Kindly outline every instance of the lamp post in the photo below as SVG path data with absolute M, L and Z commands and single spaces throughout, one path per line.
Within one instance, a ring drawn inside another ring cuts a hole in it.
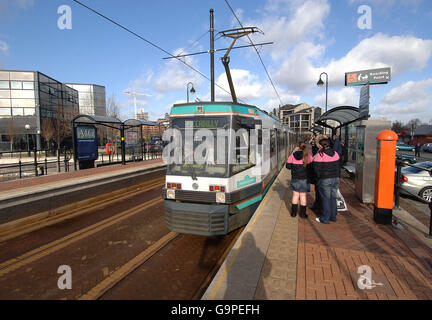
M 328 104 L 328 74 L 326 72 L 322 72 L 320 75 L 319 79 L 317 83 L 317 84 L 320 88 L 324 83 L 321 77 L 322 77 L 323 73 L 326 77 L 326 99 L 325 108 L 325 112 L 327 112 Z M 326 134 L 326 128 L 324 128 L 324 134 Z
M 26 124 L 25 127 L 26 132 L 27 148 L 28 157 L 30 157 L 29 139 L 29 135 L 28 133 L 30 129 L 31 128 L 29 124 Z
M 187 87 L 187 103 L 189 103 L 189 93 L 190 91 L 193 95 L 196 92 L 193 86 L 193 83 L 192 82 L 188 82 Z M 191 87 L 189 90 L 189 85 L 191 85 Z
M 326 77 L 326 97 L 325 112 L 327 112 L 328 96 L 328 74 L 326 72 L 322 72 L 320 75 L 319 81 L 317 83 L 318 86 L 322 86 L 324 83 L 321 78 L 324 73 Z

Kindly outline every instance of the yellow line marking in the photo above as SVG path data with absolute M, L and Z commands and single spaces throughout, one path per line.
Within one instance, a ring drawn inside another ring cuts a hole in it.
M 50 254 L 51 254 L 80 240 L 98 232 L 108 227 L 126 219 L 133 215 L 164 200 L 159 197 L 142 204 L 134 207 L 121 213 L 99 222 L 59 239 L 40 247 L 25 253 L 19 257 L 11 259 L 5 262 L 0 264 L 0 277 L 8 273 L 35 261 Z
M 146 261 L 156 253 L 156 252 L 180 234 L 174 232 L 170 232 L 148 248 L 122 266 L 116 271 L 87 292 L 87 293 L 82 295 L 78 300 L 96 300 L 109 290 L 119 282 L 126 276 L 132 272 Z
M 110 193 L 106 195 L 100 196 L 90 199 L 83 200 L 76 203 L 40 213 L 21 219 L 0 225 L 0 242 L 6 241 L 19 236 L 57 223 L 101 209 L 128 198 L 150 190 L 160 185 L 164 182 L 165 178 L 161 179 L 158 179 L 156 183 L 150 184 L 148 182 L 134 187 L 131 191 L 127 191 L 128 188 Z M 113 197 L 114 199 L 109 200 L 109 197 Z

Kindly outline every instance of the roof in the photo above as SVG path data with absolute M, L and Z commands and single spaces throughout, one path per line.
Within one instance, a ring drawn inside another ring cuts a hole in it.
M 349 124 L 358 120 L 363 119 L 364 118 L 360 118 L 360 112 L 358 108 L 351 106 L 340 106 L 331 109 L 320 116 L 322 117 L 315 121 L 315 124 L 335 129 L 345 126 Z M 340 125 L 336 127 L 333 127 L 327 124 L 327 121 L 337 121 Z
M 127 126 L 140 126 L 144 125 L 151 126 L 157 126 L 157 123 L 153 121 L 142 120 L 134 119 L 129 119 L 123 122 L 123 124 Z
M 420 126 L 416 129 L 414 134 L 417 135 L 432 135 L 432 125 L 423 125 L 421 126 Z
M 77 116 L 72 120 L 74 123 L 95 124 L 122 124 L 122 121 L 117 118 L 107 116 L 89 115 L 88 115 L 81 114 Z

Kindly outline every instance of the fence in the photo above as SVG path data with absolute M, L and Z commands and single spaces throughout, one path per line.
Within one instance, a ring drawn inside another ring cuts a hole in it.
M 41 175 L 45 175 L 51 172 L 67 172 L 70 170 L 70 166 L 69 162 L 72 157 L 72 151 L 69 149 L 64 148 L 60 149 L 23 151 L 18 151 L 0 152 L 0 159 L 18 159 L 15 163 L 0 165 L 0 181 L 6 181 Z
M 417 165 L 408 163 L 405 161 L 397 159 L 396 164 L 396 170 L 395 193 L 395 207 L 399 209 L 399 201 L 401 190 L 405 193 L 413 197 L 421 202 L 429 205 L 430 212 L 429 233 L 427 236 L 428 238 L 432 238 L 432 199 L 430 196 L 428 200 L 421 197 L 417 194 L 413 194 L 401 185 L 401 170 L 402 166 L 407 166 L 415 168 L 423 171 L 427 171 L 431 177 L 432 175 L 432 169 L 425 168 Z
M 0 159 L 16 159 L 15 163 L 5 164 L 0 164 L 0 182 L 14 180 L 24 178 L 41 176 L 53 173 L 68 172 L 73 169 L 73 151 L 70 149 L 63 148 L 61 149 L 22 151 L 16 151 L 0 152 Z M 126 163 L 156 159 L 162 157 L 162 150 L 146 150 L 136 147 L 136 148 L 126 148 Z M 113 155 L 107 155 L 102 148 L 99 152 L 99 158 L 96 163 L 96 167 L 117 164 L 122 164 L 121 157 L 121 152 L 117 152 Z

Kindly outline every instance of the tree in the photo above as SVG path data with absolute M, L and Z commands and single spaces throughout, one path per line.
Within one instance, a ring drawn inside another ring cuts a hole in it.
M 9 138 L 10 146 L 10 151 L 13 151 L 14 142 L 17 131 L 16 130 L 13 117 L 12 117 L 8 120 L 7 135 L 8 140 Z
M 393 122 L 392 125 L 391 129 L 395 132 L 399 134 L 404 131 L 407 131 L 408 129 L 407 125 L 405 125 L 400 121 L 397 120 Z
M 48 118 L 44 118 L 42 121 L 41 127 L 42 131 L 41 134 L 45 140 L 47 145 L 47 149 L 49 149 L 50 145 L 50 141 L 53 139 L 56 134 L 56 128 L 54 124 L 52 119 Z
M 115 96 L 114 92 L 107 100 L 106 111 L 107 116 L 111 117 L 116 118 L 118 119 L 120 115 L 120 107 L 118 102 L 115 97 Z M 106 132 L 105 130 L 107 138 L 111 139 L 111 141 L 115 139 L 118 135 L 119 137 L 119 131 L 118 129 L 110 128 L 106 128 Z

